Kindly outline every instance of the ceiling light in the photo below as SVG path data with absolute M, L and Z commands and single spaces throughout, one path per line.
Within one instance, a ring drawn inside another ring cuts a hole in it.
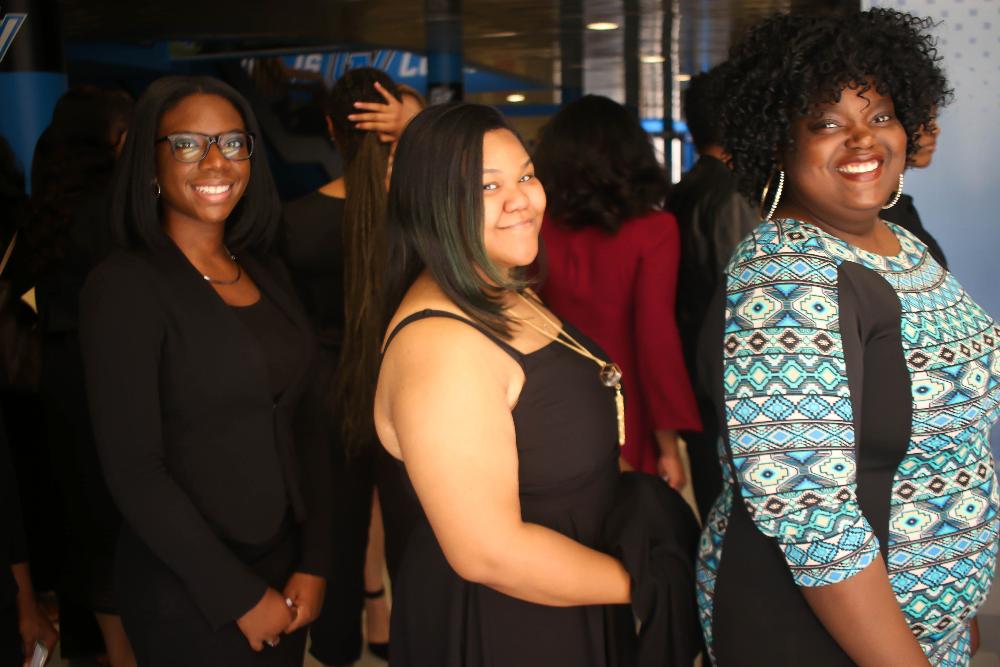
M 520 103 L 525 101 L 526 99 L 525 95 L 516 93 L 515 94 L 511 94 L 506 97 L 506 100 L 511 103 Z
M 586 25 L 587 29 L 595 31 L 607 31 L 619 29 L 619 25 L 617 23 L 609 22 L 593 22 Z
M 658 55 L 644 55 L 640 57 L 640 62 L 648 64 L 660 64 L 665 62 L 665 57 Z
M 692 77 L 690 74 L 681 73 L 674 76 L 675 80 L 679 82 L 683 82 L 690 81 Z

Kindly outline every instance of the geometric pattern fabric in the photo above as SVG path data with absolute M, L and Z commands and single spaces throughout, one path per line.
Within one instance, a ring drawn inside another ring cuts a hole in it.
M 708 518 L 701 540 L 697 577 L 698 599 L 707 646 L 712 647 L 712 599 L 728 517 L 735 502 L 743 502 L 758 530 L 776 542 L 798 586 L 821 586 L 843 581 L 865 568 L 878 554 L 878 541 L 861 511 L 856 495 L 854 421 L 838 318 L 838 266 L 852 261 L 878 273 L 895 290 L 902 308 L 900 331 L 912 389 L 913 424 L 907 452 L 893 478 L 886 563 L 892 587 L 907 621 L 933 665 L 969 664 L 968 621 L 985 599 L 995 570 L 998 544 L 998 482 L 987 436 L 1000 411 L 1000 326 L 972 301 L 952 275 L 940 267 L 917 238 L 891 224 L 903 249 L 890 258 L 861 250 L 807 223 L 789 219 L 764 222 L 737 248 L 728 266 L 723 376 L 725 408 L 731 455 L 722 446 L 724 489 Z

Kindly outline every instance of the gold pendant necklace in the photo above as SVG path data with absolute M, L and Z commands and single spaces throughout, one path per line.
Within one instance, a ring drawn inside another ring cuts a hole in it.
M 521 321 L 549 339 L 559 343 L 580 355 L 596 363 L 600 367 L 599 376 L 602 385 L 614 389 L 618 432 L 618 443 L 620 447 L 625 445 L 625 412 L 624 399 L 621 386 L 622 370 L 616 363 L 604 361 L 594 355 L 568 333 L 553 322 L 534 304 L 518 291 L 517 296 L 523 301 L 557 333 L 553 334 L 545 330 L 526 319 Z

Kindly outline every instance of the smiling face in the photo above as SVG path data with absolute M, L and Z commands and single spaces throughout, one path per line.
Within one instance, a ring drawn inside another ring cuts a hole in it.
M 161 200 L 165 226 L 169 229 L 179 224 L 211 225 L 220 230 L 245 191 L 250 177 L 250 160 L 233 161 L 225 158 L 220 151 L 218 144 L 212 144 L 205 158 L 198 162 L 186 163 L 175 160 L 168 141 L 156 143 L 156 173 L 161 192 Z M 237 110 L 226 98 L 209 94 L 194 94 L 184 98 L 162 115 L 157 136 L 188 132 L 200 133 L 212 136 L 235 130 L 245 130 L 245 123 Z
M 546 203 L 543 185 L 534 177 L 534 168 L 524 147 L 513 133 L 505 129 L 488 131 L 483 137 L 483 195 L 484 245 L 487 255 L 497 268 L 506 273 L 512 268 L 532 264 L 538 252 L 538 238 Z
M 873 87 L 861 94 L 855 89 L 845 87 L 838 102 L 818 105 L 814 113 L 798 118 L 790 129 L 791 144 L 781 157 L 786 177 L 786 192 L 781 209 L 783 214 L 845 230 L 856 230 L 877 220 L 881 208 L 892 196 L 906 161 L 906 132 L 895 115 L 891 98 L 880 95 Z

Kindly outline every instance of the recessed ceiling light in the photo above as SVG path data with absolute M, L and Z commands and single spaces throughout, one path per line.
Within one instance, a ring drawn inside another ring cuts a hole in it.
M 525 101 L 526 97 L 522 94 L 514 93 L 516 94 L 511 94 L 506 97 L 506 100 L 511 103 L 520 103 Z
M 587 29 L 595 31 L 607 31 L 619 29 L 619 25 L 617 23 L 609 22 L 593 22 L 586 25 Z
M 682 74 L 678 74 L 674 77 L 676 81 L 682 82 L 689 81 L 691 80 L 692 76 L 689 74 L 680 73 Z
M 644 55 L 640 57 L 640 62 L 648 64 L 657 64 L 664 63 L 666 59 L 660 55 Z

